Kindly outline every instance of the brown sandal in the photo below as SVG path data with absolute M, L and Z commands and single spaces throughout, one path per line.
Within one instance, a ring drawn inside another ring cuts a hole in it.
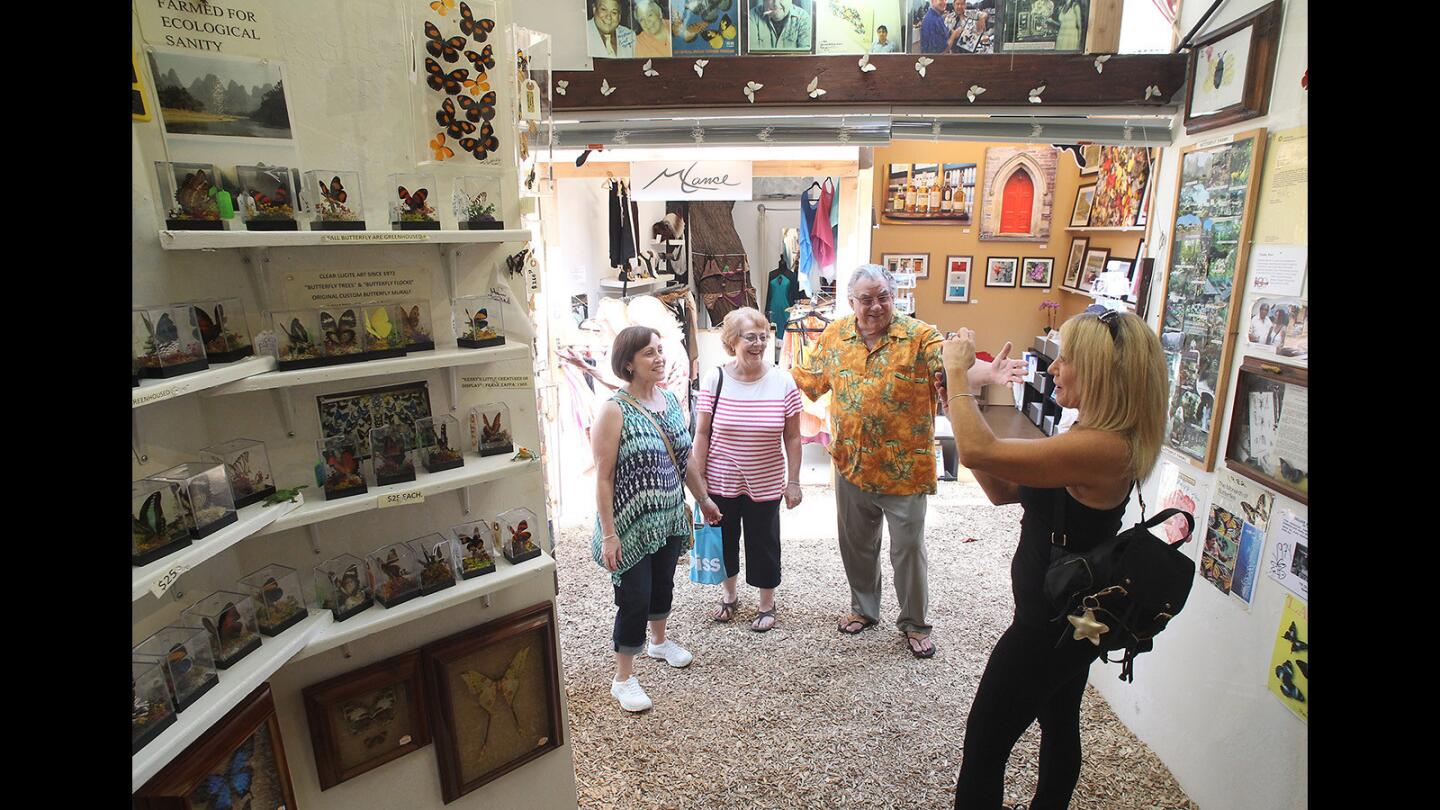
M 837 629 L 844 634 L 855 635 L 869 628 L 878 624 L 878 620 L 862 616 L 855 619 L 856 614 L 851 614 L 847 619 L 841 622 Z M 853 625 L 859 625 L 859 628 L 853 630 L 849 629 Z
M 738 597 L 735 601 L 725 602 L 723 599 L 718 602 L 719 608 L 711 617 L 712 621 L 720 623 L 728 623 L 733 619 L 738 603 Z
M 767 632 L 775 627 L 776 622 L 775 615 L 777 609 L 773 608 L 768 611 L 758 611 L 756 618 L 752 621 L 751 630 L 757 632 Z M 769 627 L 759 627 L 760 622 L 767 617 L 772 620 Z

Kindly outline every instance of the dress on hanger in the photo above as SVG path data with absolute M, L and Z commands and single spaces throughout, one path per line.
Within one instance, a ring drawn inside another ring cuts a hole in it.
M 621 182 L 617 181 L 611 184 L 609 195 L 609 260 L 612 268 L 628 267 L 630 258 L 637 256 L 636 243 L 635 218 L 638 214 L 638 206 Z
M 818 204 L 810 201 L 808 190 L 801 195 L 800 202 L 801 226 L 798 231 L 799 255 L 797 273 L 800 290 L 808 297 L 814 295 L 816 269 L 814 256 L 812 252 L 811 235 L 816 217 Z
M 821 278 L 832 281 L 835 277 L 835 268 L 836 254 L 834 240 L 834 233 L 831 226 L 831 209 L 835 201 L 833 181 L 828 176 L 823 182 L 812 228 L 811 239 L 811 249 L 817 270 Z

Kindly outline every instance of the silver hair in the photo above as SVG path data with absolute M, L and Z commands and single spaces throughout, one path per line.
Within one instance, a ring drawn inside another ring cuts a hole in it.
M 663 13 L 655 0 L 635 0 L 635 13 L 637 17 L 643 12 L 647 12 L 653 9 L 654 13 L 659 14 L 663 17 Z
M 895 277 L 883 266 L 876 264 L 862 264 L 853 271 L 848 283 L 847 294 L 853 296 L 857 283 L 867 280 L 880 281 L 885 284 L 892 298 L 896 296 L 898 287 Z

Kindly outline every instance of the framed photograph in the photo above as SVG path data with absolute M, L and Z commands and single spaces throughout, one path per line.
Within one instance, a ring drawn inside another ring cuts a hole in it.
M 1246 357 L 1239 369 L 1226 452 L 1227 468 L 1308 505 L 1308 370 L 1277 365 L 1258 358 Z
M 1100 170 L 1088 223 L 1090 227 L 1133 227 L 1140 223 L 1139 217 L 1149 183 L 1152 162 L 1150 149 L 1141 147 L 1102 146 L 1100 152 Z
M 422 648 L 427 692 L 432 701 L 432 726 L 444 802 L 448 803 L 562 745 L 563 732 L 560 708 L 560 675 L 556 652 L 557 634 L 553 603 L 546 601 L 433 643 Z
M 296 806 L 273 700 L 268 683 L 263 683 L 213 725 L 200 737 L 133 794 L 133 805 L 138 810 L 210 810 L 223 807 L 275 808 Z
M 625 0 L 632 5 L 636 40 L 634 50 L 634 58 L 643 59 L 658 57 L 671 57 L 673 52 L 671 16 L 672 12 L 668 0 Z
M 1308 299 L 1299 297 L 1261 297 L 1253 301 L 1245 328 L 1247 353 L 1298 365 L 1308 365 Z
M 1088 237 L 1073 238 L 1072 240 L 1064 276 L 1061 287 L 1079 290 L 1079 282 L 1089 241 Z
M 695 2 L 691 0 L 669 0 L 673 56 L 695 56 L 706 58 L 713 56 L 734 56 L 739 54 L 741 43 L 739 29 L 743 5 L 738 9 L 733 3 L 728 11 L 720 11 L 720 1 Z M 663 4 L 668 0 L 655 0 Z
M 1015 287 L 1017 282 L 1016 278 L 1019 259 L 1014 257 L 990 257 L 987 261 L 987 265 L 985 277 L 985 287 Z
M 1053 267 L 1055 259 L 1046 257 L 1034 258 L 1026 257 L 1021 262 L 1020 287 L 1048 288 L 1052 286 Z
M 163 126 L 167 134 L 199 135 L 290 140 L 292 135 L 281 62 L 269 59 L 154 49 L 149 55 Z
M 1217 144 L 1185 147 L 1180 152 L 1172 238 L 1163 278 L 1159 332 L 1170 373 L 1165 444 L 1205 471 L 1213 469 L 1220 437 L 1215 428 L 1217 407 L 1223 407 L 1240 314 L 1233 291 L 1246 289 L 1246 267 L 1249 251 L 1241 247 L 1249 244 L 1258 197 L 1256 190 L 1266 146 L 1265 129 L 1240 132 Z
M 1039 51 L 1062 53 L 1078 53 L 1083 51 L 1089 23 L 1089 0 L 1006 0 L 1000 7 L 998 52 Z
M 1100 144 L 1082 144 L 1077 155 L 1077 162 L 1080 168 L 1080 175 L 1086 175 L 1097 174 L 1099 170 L 1100 156 Z
M 1087 248 L 1080 278 L 1077 288 L 1081 291 L 1088 293 L 1092 291 L 1094 281 L 1104 272 L 1106 264 L 1109 258 L 1110 250 L 1106 248 Z
M 928 278 L 928 253 L 916 253 L 894 254 L 887 253 L 882 255 L 881 264 L 893 274 L 904 273 L 913 273 L 916 279 Z
M 420 654 L 417 650 L 305 687 L 303 696 L 319 780 L 322 791 L 428 745 L 430 736 L 422 675 Z
M 946 262 L 945 302 L 968 303 L 972 262 L 972 256 L 948 256 Z
M 1049 237 L 1059 150 L 1051 146 L 1035 147 L 990 146 L 986 150 L 979 238 L 983 240 L 1048 242 Z
M 972 219 L 975 197 L 976 163 L 895 163 L 887 165 L 883 205 L 881 209 L 882 221 L 892 224 L 970 225 Z
M 815 44 L 815 17 L 814 0 L 746 0 L 746 54 L 808 54 L 813 52 Z
M 339 436 L 353 437 L 358 441 L 362 459 L 371 456 L 369 436 L 372 429 L 396 423 L 412 425 L 416 419 L 431 416 L 428 382 L 412 382 L 370 389 L 317 396 L 322 437 Z
M 1127 280 L 1132 280 L 1135 261 L 1134 259 L 1115 258 L 1110 258 L 1106 261 L 1104 273 L 1124 273 Z
M 1215 32 L 1198 39 L 1190 50 L 1187 69 L 1187 91 L 1184 124 L 1187 133 L 1203 132 L 1267 114 L 1276 59 L 1283 5 L 1281 0 L 1275 0 L 1264 7 Z
M 632 3 L 628 0 L 587 0 L 587 19 L 585 25 L 585 32 L 587 43 L 587 55 L 593 58 L 636 58 L 636 31 Z
M 1090 217 L 1097 186 L 1093 184 L 1078 187 L 1070 224 L 1070 228 L 1089 226 Z

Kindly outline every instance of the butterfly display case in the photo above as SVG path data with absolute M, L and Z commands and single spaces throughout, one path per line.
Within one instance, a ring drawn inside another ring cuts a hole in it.
M 368 304 L 360 307 L 360 316 L 365 328 L 365 351 L 364 355 L 366 359 L 379 359 L 401 357 L 407 353 L 407 344 L 400 321 L 399 307 L 392 304 Z
M 412 540 L 408 544 L 416 557 L 420 568 L 420 595 L 429 595 L 457 584 L 454 563 L 457 558 L 452 544 L 443 534 L 431 533 Z
M 453 307 L 453 319 L 458 345 L 463 348 L 480 348 L 503 345 L 505 341 L 503 326 L 503 309 L 500 301 L 489 294 L 456 298 Z
M 471 408 L 470 417 L 471 445 L 481 457 L 514 453 L 514 448 L 511 432 L 511 420 L 508 406 L 501 402 L 489 402 Z
M 296 199 L 290 169 L 282 166 L 236 165 L 236 171 L 240 189 L 236 202 L 247 231 L 295 231 L 299 229 L 295 214 Z
M 225 591 L 217 591 L 204 597 L 181 613 L 181 620 L 187 626 L 202 626 L 208 635 L 217 669 L 225 670 L 261 646 L 254 600 L 247 594 Z
M 399 323 L 404 337 L 407 352 L 433 350 L 435 346 L 433 321 L 429 301 L 411 301 L 398 304 Z
M 437 185 L 434 174 L 413 172 L 390 174 L 388 186 L 395 190 L 389 203 L 392 230 L 437 230 L 441 228 L 437 210 L 431 205 Z
M 161 665 L 167 689 L 177 712 L 182 712 L 217 684 L 219 680 L 208 635 L 202 627 L 166 626 L 133 648 L 132 660 Z
M 156 162 L 156 168 L 160 198 L 162 202 L 162 216 L 169 230 L 225 230 L 224 219 L 232 218 L 234 213 L 231 195 L 223 189 L 218 173 L 212 164 Z
M 373 472 L 377 486 L 386 486 L 416 480 L 415 461 L 416 450 L 415 431 L 410 425 L 396 423 L 372 429 L 369 433 Z
M 133 357 L 139 361 L 141 378 L 169 378 L 206 369 L 209 365 L 193 309 L 187 304 L 135 308 L 132 314 L 132 343 Z
M 364 206 L 359 172 L 338 170 L 311 170 L 303 174 L 301 197 L 305 212 L 311 216 L 310 229 L 316 231 L 356 231 L 365 230 L 366 224 L 363 217 Z
M 190 516 L 192 536 L 197 540 L 206 537 L 217 531 L 238 521 L 238 515 L 223 464 L 196 461 L 186 462 L 151 476 L 157 480 L 174 482 L 180 485 L 180 496 L 181 506 Z
M 330 610 L 334 621 L 343 621 L 372 606 L 373 600 L 372 578 L 368 563 L 364 559 L 348 554 L 340 554 L 314 569 L 313 583 L 315 594 L 315 603 L 323 609 Z
M 386 608 L 394 607 L 421 595 L 420 565 L 414 553 L 406 543 L 401 542 L 383 546 L 367 554 L 374 583 L 374 596 L 376 601 Z
M 415 430 L 421 464 L 427 472 L 434 473 L 462 467 L 464 463 L 463 455 L 458 445 L 461 438 L 459 422 L 456 418 L 447 414 L 425 417 L 415 420 Z
M 323 345 L 320 341 L 322 334 L 320 329 L 319 312 L 315 310 L 290 310 L 271 312 L 272 330 L 276 337 L 275 348 L 278 370 L 283 371 L 313 368 L 328 364 Z
M 190 529 L 189 515 L 180 503 L 180 485 L 176 482 L 143 479 L 132 483 L 132 566 L 142 566 L 191 544 L 193 539 Z
M 549 34 L 513 24 L 510 31 L 515 53 L 515 150 L 521 197 L 534 197 L 546 192 L 546 178 L 537 172 L 539 162 L 549 160 L 554 137 L 551 86 L 551 60 L 552 40 Z
M 132 756 L 175 722 L 176 716 L 174 705 L 167 687 L 163 665 L 154 661 L 132 661 Z
M 263 442 L 245 438 L 238 438 L 203 448 L 200 452 L 201 461 L 224 465 L 226 475 L 237 510 L 261 501 L 276 491 L 270 460 Z
M 496 568 L 494 558 L 498 551 L 497 529 L 498 523 L 486 520 L 479 520 L 450 527 L 456 548 L 456 557 L 459 561 L 461 579 L 467 579 L 494 572 Z
M 463 175 L 455 178 L 452 196 L 452 208 L 461 230 L 499 230 L 504 228 L 504 222 L 499 218 L 501 199 L 501 185 L 499 178 L 483 175 Z
M 323 341 L 323 358 L 321 365 L 341 364 L 362 361 L 370 358 L 366 336 L 359 328 L 357 308 L 353 306 L 323 307 L 318 313 L 320 330 L 319 334 Z
M 260 633 L 265 636 L 274 637 L 305 619 L 308 614 L 305 606 L 298 573 L 294 569 L 278 564 L 270 564 L 240 579 L 237 584 L 249 594 L 254 603 L 256 623 Z
M 237 298 L 199 300 L 191 305 L 209 363 L 226 363 L 252 356 L 255 352 L 248 329 L 246 315 L 243 302 Z
M 363 473 L 359 439 L 352 435 L 337 435 L 327 437 L 317 442 L 321 461 L 317 475 L 327 500 L 331 500 L 363 494 L 369 490 Z
M 541 550 L 534 537 L 534 532 L 538 530 L 538 522 L 535 514 L 527 508 L 520 507 L 503 512 L 498 516 L 499 530 L 503 554 L 507 560 L 514 564 L 540 556 Z

